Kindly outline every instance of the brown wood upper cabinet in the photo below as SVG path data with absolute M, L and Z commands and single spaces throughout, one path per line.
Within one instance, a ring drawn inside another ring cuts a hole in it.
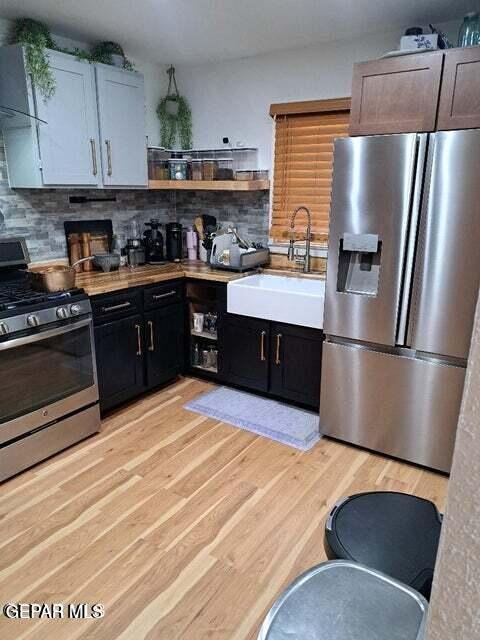
M 480 128 L 480 46 L 387 58 L 354 64 L 350 124 L 349 135 L 365 135 L 475 128 Z
M 361 135 L 412 132 L 427 132 L 435 130 L 437 108 L 441 79 L 443 59 L 443 52 L 434 52 L 415 55 L 400 56 L 354 64 L 350 126 L 350 135 Z
M 472 128 L 480 128 L 480 46 L 450 50 L 445 53 L 445 59 L 438 115 L 437 129 L 442 130 Z

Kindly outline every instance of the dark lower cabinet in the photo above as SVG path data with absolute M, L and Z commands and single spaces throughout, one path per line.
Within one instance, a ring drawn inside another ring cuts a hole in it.
M 169 283 L 97 296 L 92 299 L 98 379 L 101 411 L 105 411 L 135 397 L 141 393 L 175 378 L 184 368 L 184 324 L 183 283 L 175 281 Z
M 144 380 L 143 339 L 142 330 L 143 320 L 141 315 L 135 315 L 125 319 L 115 320 L 95 327 L 95 337 L 97 368 L 101 410 L 103 411 L 128 400 L 142 392 L 145 388 Z
M 173 378 L 182 371 L 184 358 L 184 317 L 182 304 L 176 304 L 145 313 L 147 384 L 149 388 L 159 385 Z
M 226 381 L 260 391 L 268 391 L 268 378 L 269 322 L 253 318 L 228 314 L 222 320 L 219 326 L 219 348 L 221 355 L 219 376 Z
M 324 335 L 321 330 L 271 322 L 227 313 L 223 315 L 219 329 L 219 348 L 221 355 L 219 377 L 223 382 L 235 384 L 249 389 L 266 392 L 278 398 L 292 401 L 315 408 L 319 407 L 322 347 Z
M 106 411 L 146 391 L 173 379 L 187 367 L 193 374 L 200 370 L 190 368 L 190 359 L 185 357 L 185 344 L 191 352 L 192 340 L 185 340 L 186 321 L 183 284 L 178 281 L 95 297 L 92 302 L 95 331 L 96 356 L 101 410 Z M 319 405 L 323 331 L 226 313 L 226 287 L 216 286 L 207 302 L 199 298 L 205 288 L 194 284 L 188 298 L 194 310 L 214 309 L 218 315 L 217 342 L 214 338 L 209 340 L 218 349 L 218 373 L 210 373 L 210 378 L 222 383 L 237 385 L 246 389 L 266 393 L 278 398 L 315 408 Z M 192 329 L 187 321 L 188 332 Z
M 323 333 L 318 330 L 284 324 L 271 323 L 270 332 L 270 392 L 280 397 L 315 407 L 319 405 Z

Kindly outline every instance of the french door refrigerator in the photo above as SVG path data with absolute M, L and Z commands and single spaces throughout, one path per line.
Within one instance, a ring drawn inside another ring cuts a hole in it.
M 320 412 L 320 428 L 325 435 L 446 472 L 450 469 L 480 278 L 480 133 L 479 129 L 425 134 L 404 134 L 337 139 L 335 147 L 324 322 L 325 342 L 323 352 Z

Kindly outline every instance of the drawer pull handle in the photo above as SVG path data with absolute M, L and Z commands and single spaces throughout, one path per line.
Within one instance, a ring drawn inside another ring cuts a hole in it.
M 97 174 L 97 165 L 96 152 L 96 148 L 95 139 L 91 138 L 90 141 L 92 160 L 92 172 L 95 177 Z
M 281 364 L 280 355 L 280 348 L 282 336 L 282 334 L 277 334 L 276 337 L 276 355 L 275 362 L 276 366 Z
M 142 353 L 141 336 L 141 329 L 140 325 L 136 324 L 135 323 L 135 327 L 137 334 L 137 350 L 136 355 L 141 357 Z
M 266 360 L 265 353 L 265 340 L 266 332 L 262 330 L 260 338 L 260 358 L 263 363 Z
M 108 176 L 112 176 L 112 163 L 111 148 L 111 144 L 110 140 L 105 140 L 105 142 L 107 150 L 107 174 Z
M 106 307 L 102 307 L 102 313 L 104 313 L 125 309 L 131 306 L 131 302 L 125 302 L 123 303 L 122 303 Z
M 153 322 L 149 320 L 147 323 L 149 328 L 150 340 L 149 347 L 148 345 L 148 350 L 152 352 L 154 351 L 154 339 L 153 326 Z
M 166 293 L 160 294 L 156 294 L 152 295 L 153 300 L 157 300 L 176 295 L 176 291 L 171 291 Z

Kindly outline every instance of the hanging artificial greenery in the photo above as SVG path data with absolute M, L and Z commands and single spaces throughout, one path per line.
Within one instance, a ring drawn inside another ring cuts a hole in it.
M 168 149 L 174 148 L 177 139 L 181 149 L 190 149 L 192 146 L 192 119 L 190 107 L 186 99 L 179 95 L 175 77 L 175 70 L 172 65 L 167 71 L 169 78 L 169 82 L 167 94 L 159 103 L 157 107 L 157 115 L 160 121 L 161 145 Z
M 115 66 L 120 66 L 115 64 L 113 56 L 119 56 L 121 59 L 121 68 L 130 71 L 135 71 L 135 68 L 132 62 L 126 58 L 122 48 L 119 44 L 112 42 L 105 41 L 97 44 L 93 47 L 91 51 L 84 50 L 77 47 L 73 49 L 63 48 L 62 49 L 56 48 L 65 53 L 73 55 L 80 60 L 84 60 L 90 63 L 100 63 Z
M 54 94 L 56 86 L 55 79 L 50 68 L 48 56 L 46 49 L 56 49 L 56 46 L 52 38 L 48 27 L 42 23 L 26 18 L 22 18 L 15 21 L 12 37 L 12 42 L 23 45 L 25 49 L 25 54 L 26 68 L 31 77 L 35 85 L 45 100 L 49 99 Z
M 52 49 L 76 56 L 80 60 L 85 60 L 91 63 L 99 63 L 114 65 L 114 56 L 120 56 L 122 60 L 121 67 L 126 70 L 134 71 L 134 65 L 127 59 L 121 46 L 117 43 L 109 41 L 100 42 L 89 51 L 79 48 L 71 49 L 59 47 L 53 39 L 47 26 L 40 22 L 27 18 L 22 18 L 15 21 L 11 40 L 12 44 L 21 44 L 25 49 L 26 71 L 31 75 L 33 83 L 46 101 L 55 94 L 56 83 L 50 67 L 47 49 Z
M 122 47 L 117 43 L 110 41 L 103 41 L 95 45 L 92 50 L 90 56 L 90 62 L 97 62 L 105 64 L 114 65 L 114 60 L 112 56 L 119 56 L 122 60 L 122 68 L 130 71 L 134 71 L 134 65 L 126 57 Z

